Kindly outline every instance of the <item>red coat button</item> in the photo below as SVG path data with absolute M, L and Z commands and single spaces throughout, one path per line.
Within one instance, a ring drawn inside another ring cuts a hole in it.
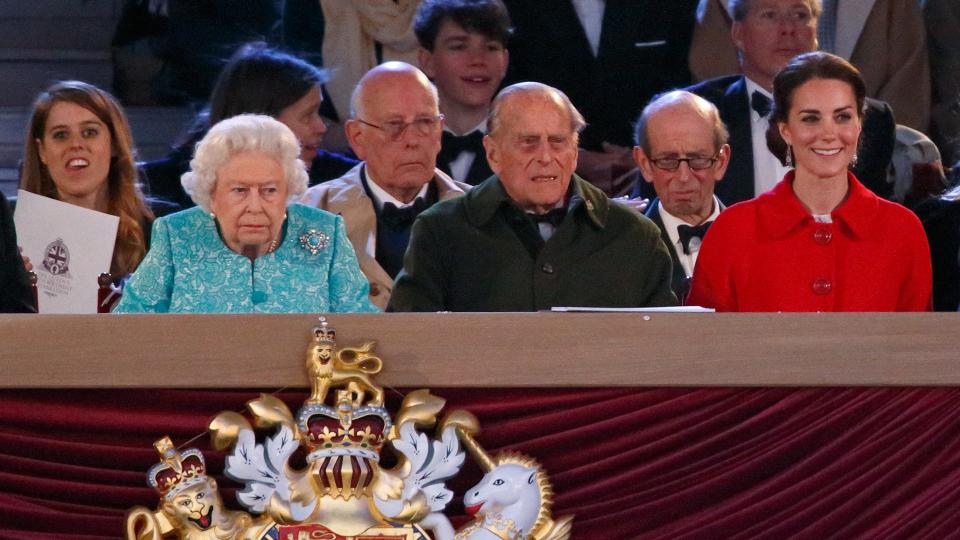
M 830 243 L 832 239 L 832 229 L 825 227 L 818 227 L 813 234 L 813 240 L 818 244 L 822 245 L 826 245 Z
M 832 290 L 832 282 L 828 279 L 824 278 L 820 278 L 813 281 L 811 286 L 814 293 L 818 295 L 824 295 L 829 294 Z

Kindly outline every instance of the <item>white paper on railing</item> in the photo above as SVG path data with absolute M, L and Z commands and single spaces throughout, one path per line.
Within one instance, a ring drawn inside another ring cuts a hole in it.
M 639 313 L 646 312 L 671 313 L 711 313 L 716 311 L 711 308 L 706 308 L 698 306 L 667 306 L 665 307 L 624 308 L 596 307 L 553 307 L 551 311 L 558 312 L 622 312 L 626 313 L 635 312 Z
M 40 313 L 97 313 L 98 276 L 109 271 L 118 227 L 119 217 L 91 210 L 24 191 L 19 189 L 14 218 L 19 244 L 30 259 L 38 279 L 38 300 Z

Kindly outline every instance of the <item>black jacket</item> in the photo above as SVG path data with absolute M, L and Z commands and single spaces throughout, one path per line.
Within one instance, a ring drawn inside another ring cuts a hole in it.
M 0 196 L 0 313 L 31 313 L 36 312 L 36 306 L 28 274 L 23 264 L 19 251 L 12 211 L 5 197 Z
M 568 0 L 506 0 L 515 31 L 509 44 L 510 64 L 506 82 L 538 81 L 563 90 L 585 117 L 588 125 L 581 137 L 581 146 L 597 151 L 603 141 L 632 147 L 632 124 L 652 96 L 669 89 L 690 84 L 691 76 L 688 67 L 688 56 L 695 20 L 696 0 L 606 0 L 598 53 L 594 56 L 572 3 Z

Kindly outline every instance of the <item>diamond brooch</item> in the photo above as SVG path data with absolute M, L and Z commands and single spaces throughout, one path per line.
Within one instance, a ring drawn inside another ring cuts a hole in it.
M 312 254 L 315 255 L 328 246 L 331 238 L 325 233 L 314 229 L 309 229 L 299 237 L 300 245 Z

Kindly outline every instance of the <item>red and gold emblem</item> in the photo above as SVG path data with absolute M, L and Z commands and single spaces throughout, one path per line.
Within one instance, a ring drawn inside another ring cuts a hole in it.
M 321 324 L 314 329 L 304 363 L 311 382 L 311 394 L 295 416 L 281 400 L 264 394 L 246 404 L 257 428 L 274 428 L 273 435 L 259 441 L 248 418 L 234 412 L 219 413 L 209 425 L 213 447 L 227 452 L 223 474 L 244 486 L 236 496 L 247 512 L 225 511 L 214 480 L 208 476 L 203 455 L 196 449 L 177 450 L 166 436 L 154 444 L 161 460 L 148 472 L 148 483 L 157 490 L 161 505 L 154 511 L 139 507 L 128 512 L 126 538 L 140 540 L 156 540 L 173 535 L 186 539 L 325 540 L 479 540 L 485 538 L 551 540 L 568 539 L 572 516 L 554 521 L 550 514 L 552 491 L 547 475 L 535 461 L 519 454 L 487 455 L 474 437 L 480 430 L 476 419 L 465 411 L 453 411 L 437 422 L 445 401 L 423 389 L 408 393 L 394 419 L 384 405 L 383 390 L 371 378 L 382 370 L 383 361 L 374 354 L 374 341 L 355 348 L 337 348 L 335 330 L 321 316 Z M 460 471 L 467 452 L 478 461 L 487 475 L 465 498 L 467 509 L 476 519 L 458 532 L 443 513 L 453 494 L 444 483 Z M 395 452 L 398 464 L 390 469 L 380 467 L 380 455 L 385 449 Z M 298 449 L 306 453 L 306 467 L 296 468 L 289 460 Z

